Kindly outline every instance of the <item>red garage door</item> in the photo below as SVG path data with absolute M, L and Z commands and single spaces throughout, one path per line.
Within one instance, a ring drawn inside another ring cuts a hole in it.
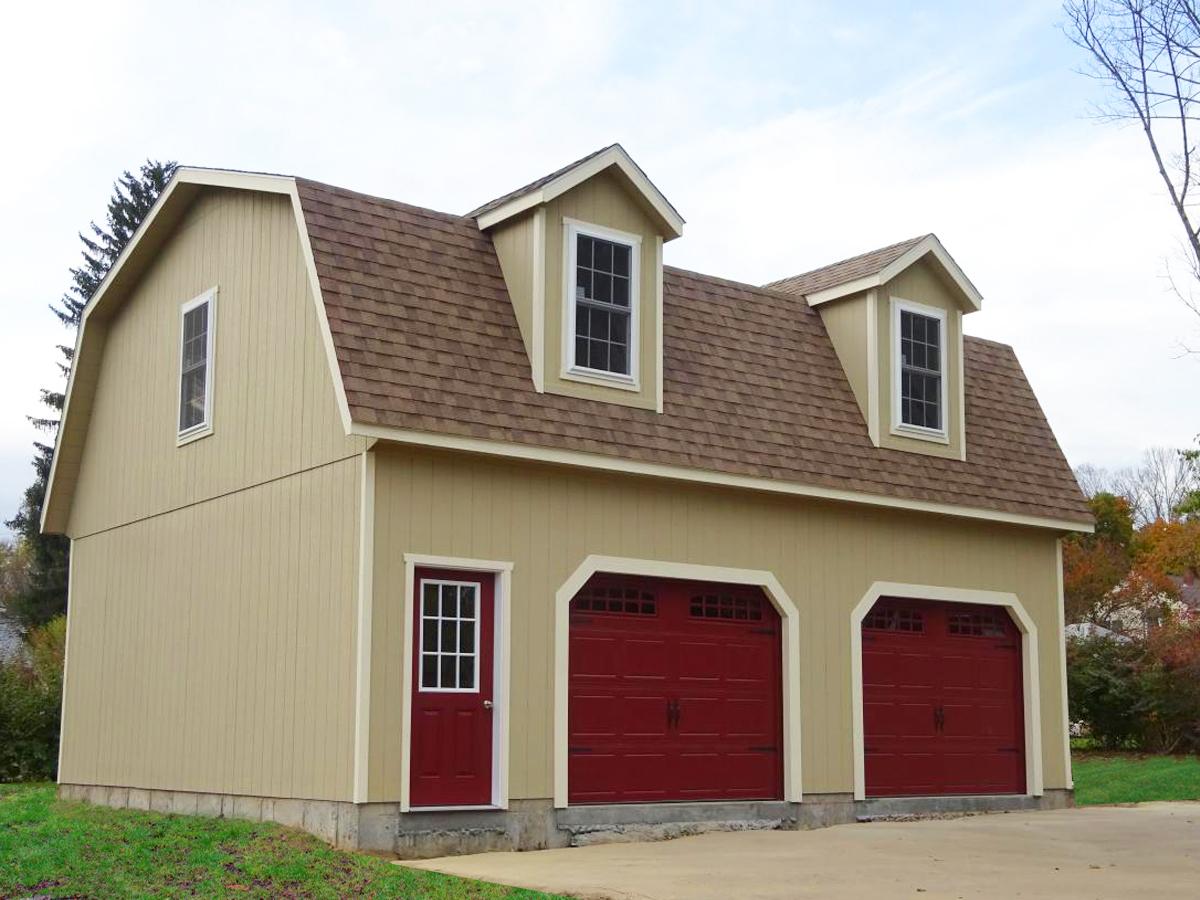
M 781 628 L 778 613 L 758 589 L 668 580 L 595 576 L 572 601 L 570 614 L 569 735 L 568 798 L 572 804 L 695 800 L 776 799 L 782 796 Z
M 1021 634 L 1003 608 L 884 598 L 875 605 L 862 624 L 865 776 L 867 796 L 1022 793 L 1026 790 L 1025 774 Z

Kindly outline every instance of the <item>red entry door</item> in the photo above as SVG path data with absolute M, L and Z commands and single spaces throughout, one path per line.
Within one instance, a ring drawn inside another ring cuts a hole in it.
M 1004 608 L 883 597 L 873 608 L 862 624 L 862 649 L 865 781 L 867 797 L 1018 793 L 1026 791 L 1021 634 Z
M 494 577 L 486 574 L 418 568 L 415 574 L 414 631 L 410 798 L 412 807 L 492 804 Z
M 781 628 L 779 614 L 757 588 L 659 579 L 595 576 L 572 601 L 570 615 L 568 739 L 568 801 L 573 804 L 781 798 L 782 792 Z

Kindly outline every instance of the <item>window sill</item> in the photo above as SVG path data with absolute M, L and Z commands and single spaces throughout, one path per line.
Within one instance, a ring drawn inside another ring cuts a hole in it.
M 894 436 L 920 440 L 947 445 L 950 443 L 948 432 L 944 430 L 935 430 L 912 425 L 898 425 L 892 427 L 890 433 Z
M 632 376 L 622 375 L 578 367 L 573 367 L 560 373 L 561 377 L 565 380 L 590 384 L 634 392 L 640 392 L 640 385 Z
M 211 425 L 206 425 L 177 435 L 177 447 L 181 447 L 211 435 L 213 433 L 213 429 Z

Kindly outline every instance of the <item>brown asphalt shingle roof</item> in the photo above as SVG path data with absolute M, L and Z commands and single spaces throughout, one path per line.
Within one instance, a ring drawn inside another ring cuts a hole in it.
M 522 196 L 547 184 L 566 173 L 617 145 L 613 144 L 594 151 L 575 161 L 535 180 L 519 188 L 486 203 L 467 214 L 468 217 L 476 218 L 498 207 L 515 198 Z
M 875 448 L 819 315 L 793 295 L 667 267 L 664 272 L 664 413 L 534 391 L 528 360 L 491 238 L 469 217 L 446 214 L 299 179 L 297 184 L 351 415 L 358 422 L 596 454 L 866 493 L 1084 522 L 1092 521 L 1080 491 L 1011 348 L 969 336 L 965 341 L 967 462 Z
M 800 295 L 804 295 L 851 282 L 866 276 L 877 274 L 929 235 L 923 235 L 830 264 L 811 271 L 769 283 L 766 287 Z

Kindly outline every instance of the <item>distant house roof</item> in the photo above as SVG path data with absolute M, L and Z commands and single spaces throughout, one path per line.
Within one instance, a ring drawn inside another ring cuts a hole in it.
M 1129 643 L 1131 638 L 1100 625 L 1090 622 L 1069 624 L 1065 628 L 1065 633 L 1068 638 L 1090 638 L 1103 637 L 1121 643 Z

